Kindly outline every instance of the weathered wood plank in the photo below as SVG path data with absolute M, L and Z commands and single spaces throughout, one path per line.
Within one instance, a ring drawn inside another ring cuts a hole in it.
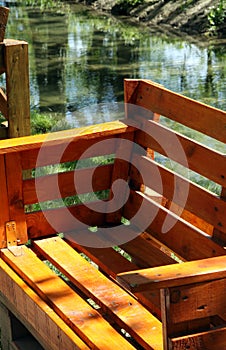
M 9 130 L 8 137 L 18 137 L 28 135 L 30 135 L 30 103 L 29 80 L 29 73 L 28 50 L 28 45 L 25 41 L 9 40 L 4 40 L 5 48 L 6 84 L 7 96 L 8 115 L 9 125 Z
M 23 247 L 23 256 L 15 258 L 8 250 L 3 250 L 2 255 L 4 260 L 29 284 L 54 310 L 74 331 L 90 347 L 96 349 L 111 349 L 118 346 L 122 347 L 124 349 L 133 349 L 133 347 L 112 328 L 102 317 L 99 313 L 95 310 L 79 296 L 64 282 L 47 267 L 43 262 L 39 260 L 33 252 L 24 246 Z M 105 337 L 101 337 L 104 333 Z M 67 260 L 69 259 L 65 256 Z
M 136 89 L 136 102 L 132 102 L 139 106 L 149 109 L 153 112 L 157 113 L 196 130 L 225 143 L 226 141 L 225 131 L 226 125 L 226 112 L 204 104 L 169 90 L 158 84 L 143 80 L 138 80 L 139 83 Z M 133 80 L 125 80 L 126 87 L 130 84 L 134 85 Z
M 139 270 L 130 272 L 126 272 L 118 275 L 117 279 L 129 289 L 133 291 L 141 291 L 153 289 L 167 288 L 179 286 L 187 284 L 199 283 L 205 281 L 218 280 L 226 277 L 226 272 L 225 268 L 226 258 L 225 256 L 219 256 L 221 257 L 216 257 L 189 262 L 185 262 L 181 264 L 169 265 Z
M 3 42 L 5 34 L 6 27 L 8 19 L 9 13 L 9 8 L 1 6 L 0 9 L 0 42 Z
M 53 350 L 66 349 L 77 350 L 79 349 L 88 350 L 88 347 L 81 340 L 43 300 L 1 259 L 0 260 L 0 277 L 1 281 L 0 290 L 1 292 L 0 297 L 0 301 L 15 314 L 34 336 L 46 350 Z
M 113 283 L 90 264 L 77 253 L 66 243 L 58 237 L 46 239 L 34 242 L 35 248 L 62 271 L 72 282 L 86 294 L 92 298 L 98 304 L 103 307 L 104 311 L 116 322 L 123 328 L 128 331 L 131 336 L 147 349 L 162 349 L 162 336 L 161 323 L 154 317 L 133 298 L 119 287 Z M 137 323 L 138 318 L 139 322 Z

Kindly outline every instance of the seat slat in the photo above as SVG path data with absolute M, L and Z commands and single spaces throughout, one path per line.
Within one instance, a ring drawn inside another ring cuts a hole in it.
M 23 254 L 16 258 L 11 252 L 5 249 L 2 252 L 3 259 L 35 290 L 60 316 L 87 344 L 89 347 L 96 349 L 111 349 L 118 346 L 122 347 L 124 349 L 133 349 L 133 347 L 125 340 L 103 319 L 99 313 L 90 306 L 79 296 L 64 282 L 47 267 L 43 262 L 39 260 L 33 252 L 25 246 L 22 246 Z M 69 257 L 65 256 L 68 261 Z M 111 342 L 108 341 L 110 337 Z
M 94 248 L 82 246 L 76 243 L 73 236 L 73 233 L 67 233 L 64 238 L 67 242 L 69 244 L 78 251 L 83 253 L 95 263 L 99 266 L 99 268 L 111 278 L 112 277 L 116 279 L 117 274 L 128 271 L 138 270 L 139 266 L 132 262 L 124 258 L 121 254 L 117 252 L 112 248 Z M 158 292 L 148 291 L 146 292 L 139 293 L 134 293 L 140 302 L 157 317 L 161 320 L 160 300 L 160 296 Z M 86 234 L 86 231 L 83 231 L 83 234 Z
M 4 302 L 6 307 L 10 307 L 10 309 L 24 324 L 44 347 L 47 350 L 71 349 L 72 350 L 88 350 L 88 347 L 72 330 L 34 291 L 1 259 L 0 260 L 0 277 L 1 283 L 0 287 L 1 295 L 4 295 Z
M 147 349 L 162 349 L 162 332 L 161 323 L 132 297 L 122 289 L 107 278 L 96 269 L 71 248 L 68 244 L 58 237 L 46 239 L 34 242 L 35 248 L 55 265 L 78 287 L 92 298 L 103 307 L 106 312 L 138 342 Z

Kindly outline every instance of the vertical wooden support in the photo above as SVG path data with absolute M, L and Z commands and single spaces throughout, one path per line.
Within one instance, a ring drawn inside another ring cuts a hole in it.
M 5 60 L 6 80 L 7 102 L 7 110 L 9 126 L 8 127 L 8 138 L 16 137 L 25 136 L 30 134 L 30 104 L 29 81 L 29 74 L 28 49 L 28 45 L 25 41 L 9 40 L 4 40 L 5 50 Z
M 8 220 L 9 222 L 9 210 L 8 205 L 7 186 L 6 179 L 5 166 L 5 162 L 4 155 L 0 155 L 0 181 L 1 185 L 0 196 L 0 206 L 1 210 L 0 219 L 0 248 L 2 248 L 6 246 L 6 240 L 5 225 Z
M 226 234 L 224 233 L 219 229 L 216 229 L 216 227 L 213 231 L 213 240 L 217 243 L 218 243 L 223 246 L 225 246 L 226 244 Z M 225 202 L 226 200 L 226 187 L 222 187 L 221 192 L 220 198 L 224 200 Z M 219 228 L 221 224 L 219 221 Z
M 10 221 L 14 221 L 16 228 L 16 237 L 18 244 L 22 244 L 28 242 L 27 228 L 25 214 L 24 210 L 23 195 L 22 186 L 23 182 L 22 171 L 20 156 L 18 153 L 11 153 L 5 155 L 6 161 L 6 170 L 7 184 L 9 208 L 9 217 Z

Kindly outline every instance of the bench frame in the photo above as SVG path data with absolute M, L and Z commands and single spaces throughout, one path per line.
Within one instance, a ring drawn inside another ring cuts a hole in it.
M 146 80 L 125 80 L 125 120 L 118 121 L 45 135 L 30 136 L 0 142 L 0 172 L 2 188 L 0 194 L 2 209 L 0 220 L 0 245 L 1 249 L 0 268 L 0 299 L 6 316 L 10 310 L 9 323 L 13 331 L 12 313 L 22 325 L 20 333 L 26 335 L 25 326 L 44 349 L 111 349 L 116 346 L 128 349 L 217 349 L 226 347 L 226 304 L 225 297 L 226 277 L 225 258 L 226 232 L 226 157 L 222 152 L 226 139 L 226 112 L 203 104 L 166 89 L 160 85 Z M 185 166 L 210 180 L 219 187 L 217 195 L 177 173 L 175 163 L 172 170 L 164 166 L 159 154 Z M 186 135 L 188 128 L 216 140 L 218 150 L 210 148 Z M 5 350 L 15 348 L 14 335 L 10 330 Z M 86 180 L 92 178 L 92 192 L 102 197 L 90 201 L 90 186 Z M 80 166 L 70 167 L 74 160 L 81 162 Z M 175 121 L 181 132 L 173 130 Z M 98 157 L 102 157 L 103 164 L 98 163 Z M 124 203 L 118 209 L 117 203 Z M 50 261 L 48 266 L 42 260 Z M 101 201 L 101 210 L 97 211 Z

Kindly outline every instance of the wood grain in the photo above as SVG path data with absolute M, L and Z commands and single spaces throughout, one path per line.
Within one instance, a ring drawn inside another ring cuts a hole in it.
M 116 347 L 120 345 L 123 349 L 133 349 L 133 347 L 125 340 L 103 319 L 99 313 L 95 310 L 79 296 L 64 282 L 47 267 L 43 262 L 39 260 L 33 252 L 24 246 L 23 247 L 23 256 L 15 259 L 15 258 L 7 249 L 2 252 L 3 258 L 8 264 L 12 266 L 21 277 L 36 291 L 43 300 L 47 302 L 50 306 L 62 319 L 65 323 L 69 325 L 74 332 L 90 347 L 96 349 L 112 349 L 112 346 Z M 109 336 L 111 340 L 109 343 Z
M 58 237 L 38 241 L 34 243 L 39 252 L 53 263 L 78 287 L 86 294 L 92 298 L 98 304 L 104 308 L 105 313 L 109 314 L 112 320 L 116 322 L 125 329 L 143 346 L 147 349 L 162 349 L 162 335 L 160 322 L 154 317 L 133 298 L 115 284 L 108 279 L 84 259 L 69 246 Z
M 141 291 L 153 289 L 167 288 L 179 286 L 189 284 L 198 283 L 206 281 L 217 280 L 225 278 L 226 276 L 225 266 L 226 258 L 225 256 L 211 258 L 188 262 L 180 264 L 169 265 L 123 273 L 118 275 L 117 279 L 129 289 L 133 291 Z
M 142 80 L 138 80 L 138 85 L 136 88 L 136 101 L 131 103 L 136 103 L 136 105 L 149 109 L 153 112 L 157 113 L 205 134 L 225 143 L 226 141 L 225 131 L 226 125 L 226 112 L 204 104 L 182 95 L 171 91 L 158 84 L 148 81 Z M 131 89 L 128 87 L 131 83 L 134 86 L 133 80 L 126 80 L 125 84 L 127 89 Z

